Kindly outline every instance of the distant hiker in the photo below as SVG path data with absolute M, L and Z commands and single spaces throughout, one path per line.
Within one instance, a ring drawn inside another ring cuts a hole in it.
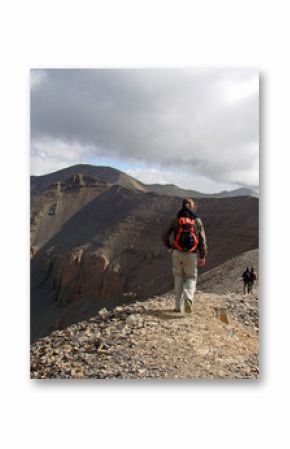
M 254 282 L 255 279 L 256 281 L 256 274 L 254 271 L 253 266 L 251 271 L 250 272 L 249 268 L 248 266 L 242 275 L 242 276 L 244 283 L 244 294 L 246 293 L 246 289 L 249 294 L 252 290 Z
M 182 207 L 177 214 L 177 216 L 172 219 L 168 228 L 162 236 L 162 241 L 172 254 L 172 262 L 174 279 L 175 297 L 175 311 L 181 312 L 182 300 L 184 303 L 184 309 L 186 313 L 191 313 L 194 295 L 196 290 L 197 274 L 197 264 L 201 266 L 205 265 L 205 258 L 207 251 L 207 246 L 205 233 L 203 224 L 200 218 L 196 214 L 196 204 L 192 199 L 188 198 L 183 200 Z M 173 232 L 173 243 L 170 242 L 170 236 Z

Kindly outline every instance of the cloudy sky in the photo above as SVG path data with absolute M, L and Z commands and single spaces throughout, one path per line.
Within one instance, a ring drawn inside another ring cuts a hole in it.
M 258 189 L 259 179 L 259 75 L 256 70 L 246 69 L 64 69 L 48 70 L 36 69 L 31 71 L 31 174 L 38 175 L 49 173 L 75 164 L 84 163 L 99 165 L 108 165 L 122 170 L 146 183 L 172 183 L 182 187 L 209 193 L 243 186 Z

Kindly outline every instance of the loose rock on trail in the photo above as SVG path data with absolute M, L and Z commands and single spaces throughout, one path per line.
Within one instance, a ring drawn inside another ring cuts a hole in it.
M 174 312 L 174 296 L 173 292 L 129 305 L 118 306 L 111 310 L 103 309 L 88 321 L 83 321 L 39 339 L 31 345 L 31 378 L 36 379 L 56 378 L 63 379 L 85 379 L 89 378 L 106 379 L 114 378 L 129 379 L 143 378 L 192 379 L 257 379 L 259 372 L 259 338 L 258 293 L 256 289 L 253 296 L 229 292 L 222 295 L 198 291 L 195 297 L 192 315 Z

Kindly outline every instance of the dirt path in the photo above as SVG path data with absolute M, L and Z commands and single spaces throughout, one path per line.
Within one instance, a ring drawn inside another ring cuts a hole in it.
M 97 316 L 86 322 L 81 322 L 36 341 L 31 348 L 31 378 L 170 378 L 188 379 L 197 378 L 257 378 L 259 370 L 258 356 L 259 351 L 258 308 L 257 290 L 253 295 L 247 296 L 231 293 L 221 295 L 197 292 L 195 299 L 193 313 L 189 315 L 173 312 L 174 301 L 172 292 L 146 301 L 117 307 L 111 311 L 102 310 Z

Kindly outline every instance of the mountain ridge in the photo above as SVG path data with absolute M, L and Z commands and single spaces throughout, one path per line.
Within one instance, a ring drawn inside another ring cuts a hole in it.
M 89 164 L 76 164 L 76 165 L 64 168 L 57 171 L 42 175 L 31 175 L 31 187 L 32 191 L 35 191 L 46 188 L 56 180 L 63 180 L 67 177 L 80 174 L 98 177 L 102 181 L 112 184 L 113 183 L 118 183 L 124 186 L 142 191 L 150 191 L 159 194 L 182 197 L 192 196 L 196 198 L 221 198 L 235 196 L 251 196 L 258 197 L 259 195 L 251 189 L 247 188 L 233 189 L 235 190 L 229 191 L 225 190 L 220 192 L 209 194 L 190 189 L 184 189 L 174 184 L 146 184 L 118 169 L 108 166 L 97 166 Z

